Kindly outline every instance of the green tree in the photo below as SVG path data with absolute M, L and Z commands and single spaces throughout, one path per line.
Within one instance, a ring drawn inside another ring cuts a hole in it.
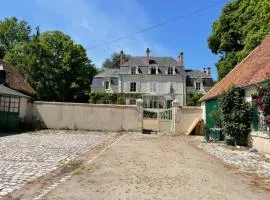
M 213 53 L 221 55 L 220 59 L 216 65 L 218 72 L 218 76 L 220 80 L 229 73 L 231 69 L 232 69 L 256 47 L 258 46 L 266 35 L 270 33 L 270 0 L 234 0 L 225 5 L 220 16 L 218 20 L 213 23 L 212 29 L 212 33 L 208 39 L 208 45 Z
M 18 21 L 18 19 L 14 17 L 12 18 L 5 18 L 4 20 L 0 20 L 0 59 L 2 59 L 8 51 L 12 49 L 17 43 L 30 40 L 31 29 L 27 22 L 23 21 Z
M 69 36 L 59 31 L 50 31 L 40 34 L 38 29 L 36 34 L 35 34 L 30 42 L 23 42 L 19 43 L 11 50 L 6 54 L 5 59 L 18 68 L 18 69 L 36 90 L 38 99 L 42 100 L 57 101 L 87 101 L 88 99 L 82 100 L 82 97 L 87 96 L 90 90 L 90 85 L 92 78 L 96 73 L 96 70 L 94 66 L 87 56 L 86 51 L 81 45 L 74 43 Z
M 187 101 L 186 105 L 189 106 L 199 106 L 200 104 L 199 99 L 204 95 L 200 93 L 192 94 L 194 93 L 190 93 L 189 92 Z
M 120 67 L 120 53 L 113 53 L 110 58 L 107 58 L 102 65 L 102 68 L 109 69 L 121 68 Z M 128 55 L 124 54 L 124 60 L 127 61 L 128 61 L 128 60 L 130 57 L 130 55 Z

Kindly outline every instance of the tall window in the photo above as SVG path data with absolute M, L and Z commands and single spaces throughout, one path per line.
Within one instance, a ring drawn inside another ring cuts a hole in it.
M 173 68 L 172 67 L 168 67 L 168 74 L 173 74 Z
M 151 74 L 156 74 L 156 68 L 155 67 L 151 67 Z
M 130 92 L 136 92 L 136 82 L 131 82 L 130 85 Z
M 105 89 L 109 89 L 109 81 L 105 81 L 104 84 Z
M 156 92 L 156 83 L 154 82 L 150 82 L 150 92 Z
M 201 90 L 201 83 L 200 82 L 196 82 L 196 86 L 195 84 L 196 90 Z
M 136 67 L 132 67 L 131 70 L 131 74 L 136 74 Z

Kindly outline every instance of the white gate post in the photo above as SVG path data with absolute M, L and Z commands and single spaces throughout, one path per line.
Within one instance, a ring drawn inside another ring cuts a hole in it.
M 139 113 L 138 122 L 138 128 L 142 133 L 143 131 L 143 100 L 141 99 L 137 99 L 136 102 L 137 109 Z
M 177 109 L 178 109 L 180 104 L 178 100 L 174 100 L 172 103 L 172 132 L 175 133 L 176 133 L 176 125 L 175 127 L 176 121 L 176 117 Z

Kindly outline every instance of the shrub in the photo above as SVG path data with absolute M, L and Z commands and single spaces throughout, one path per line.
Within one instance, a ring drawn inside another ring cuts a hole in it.
M 126 98 L 133 99 L 143 98 L 142 97 L 142 95 L 138 93 L 90 93 L 89 96 L 89 103 L 94 104 L 116 104 L 125 105 L 126 103 Z
M 236 144 L 241 145 L 246 145 L 247 143 L 247 137 L 250 130 L 251 122 L 251 107 L 249 103 L 245 102 L 245 90 L 238 87 L 234 87 L 234 88 L 229 89 L 229 91 L 225 93 L 221 99 L 222 122 L 223 132 L 227 138 L 230 137 L 230 138 L 234 138 L 236 140 Z

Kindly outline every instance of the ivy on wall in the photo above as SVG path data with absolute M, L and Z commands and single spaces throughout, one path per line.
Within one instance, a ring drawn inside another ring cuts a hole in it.
M 227 138 L 234 138 L 236 142 L 236 144 L 241 145 L 247 145 L 247 138 L 249 131 L 250 133 L 251 119 L 251 107 L 249 103 L 245 102 L 245 93 L 244 89 L 238 87 L 234 87 L 230 89 L 229 90 L 229 91 L 225 93 L 224 94 L 220 101 L 221 105 L 222 117 L 222 122 L 223 132 Z
M 126 98 L 135 100 L 141 98 L 142 98 L 142 94 L 138 93 L 91 93 L 89 94 L 90 100 L 89 98 L 89 103 L 94 104 L 116 104 L 125 105 L 126 103 Z

